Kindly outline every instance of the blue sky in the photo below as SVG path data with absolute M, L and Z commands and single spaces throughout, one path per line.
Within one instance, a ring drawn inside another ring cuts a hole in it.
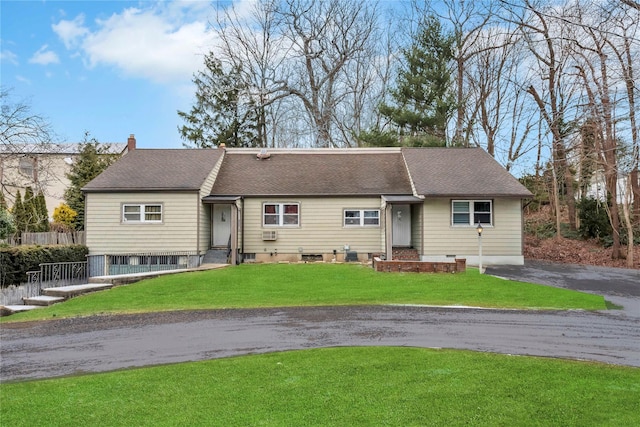
M 139 148 L 183 147 L 177 128 L 182 122 L 177 115 L 177 110 L 189 110 L 196 90 L 191 82 L 194 73 L 201 68 L 204 54 L 215 44 L 215 34 L 208 29 L 208 20 L 212 19 L 214 11 L 211 1 L 35 1 L 4 1 L 0 2 L 0 38 L 1 44 L 0 81 L 4 89 L 11 89 L 11 101 L 29 103 L 33 113 L 44 116 L 54 129 L 57 142 L 81 142 L 86 130 L 100 142 L 125 142 L 130 133 L 135 134 Z

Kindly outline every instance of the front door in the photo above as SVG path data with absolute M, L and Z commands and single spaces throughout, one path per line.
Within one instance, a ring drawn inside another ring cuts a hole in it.
M 392 207 L 392 242 L 393 246 L 411 246 L 411 212 L 410 205 L 394 205 Z
M 213 204 L 213 230 L 212 247 L 228 247 L 231 234 L 231 205 L 227 204 Z

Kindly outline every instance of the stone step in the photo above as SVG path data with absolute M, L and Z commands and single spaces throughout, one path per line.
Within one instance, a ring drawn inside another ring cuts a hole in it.
M 226 249 L 209 249 L 205 254 L 202 261 L 202 264 L 226 264 L 228 261 L 228 256 L 227 258 L 228 250 Z
M 49 306 L 56 303 L 62 302 L 67 299 L 63 297 L 49 296 L 45 295 L 41 295 L 39 296 L 31 297 L 27 297 L 23 298 L 24 304 L 26 305 L 45 306 Z
M 51 288 L 46 288 L 42 290 L 42 294 L 47 296 L 69 298 L 86 293 L 109 289 L 113 287 L 113 284 L 109 283 L 103 283 L 99 284 L 89 284 L 75 285 Z
M 393 248 L 392 255 L 392 259 L 397 260 L 415 261 L 419 261 L 420 257 L 418 251 L 412 248 Z
M 43 306 L 33 305 L 8 305 L 4 306 L 0 306 L 0 316 L 8 316 L 20 312 L 28 311 L 36 309 L 44 308 Z

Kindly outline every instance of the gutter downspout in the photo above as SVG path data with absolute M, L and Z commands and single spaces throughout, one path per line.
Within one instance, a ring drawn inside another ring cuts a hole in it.
M 196 193 L 196 210 L 197 214 L 196 223 L 197 223 L 196 230 L 196 253 L 198 261 L 198 267 L 200 264 L 200 212 L 201 206 L 200 193 L 198 190 Z
M 243 258 L 240 262 L 244 262 L 244 202 L 244 197 L 240 197 L 240 198 L 237 203 L 240 205 L 238 209 L 240 216 L 240 232 L 242 237 L 240 239 L 240 252 L 243 256 L 242 258 Z

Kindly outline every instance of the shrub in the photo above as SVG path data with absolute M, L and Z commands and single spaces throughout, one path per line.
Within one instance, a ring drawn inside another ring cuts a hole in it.
M 604 203 L 594 198 L 583 198 L 577 205 L 579 212 L 580 225 L 579 230 L 580 235 L 584 238 L 596 238 L 602 240 L 612 235 L 612 229 Z
M 39 264 L 44 263 L 70 262 L 85 261 L 88 253 L 88 248 L 83 245 L 67 245 L 63 246 L 22 246 L 0 247 L 0 287 L 6 287 L 12 285 L 16 285 L 27 281 L 27 271 L 39 270 Z
M 12 215 L 5 209 L 0 206 L 0 240 L 6 239 L 15 233 L 16 229 L 15 223 Z
M 77 216 L 77 212 L 70 207 L 66 203 L 62 203 L 54 209 L 53 216 L 54 223 L 65 224 L 69 229 L 73 229 L 73 225 L 75 220 Z

